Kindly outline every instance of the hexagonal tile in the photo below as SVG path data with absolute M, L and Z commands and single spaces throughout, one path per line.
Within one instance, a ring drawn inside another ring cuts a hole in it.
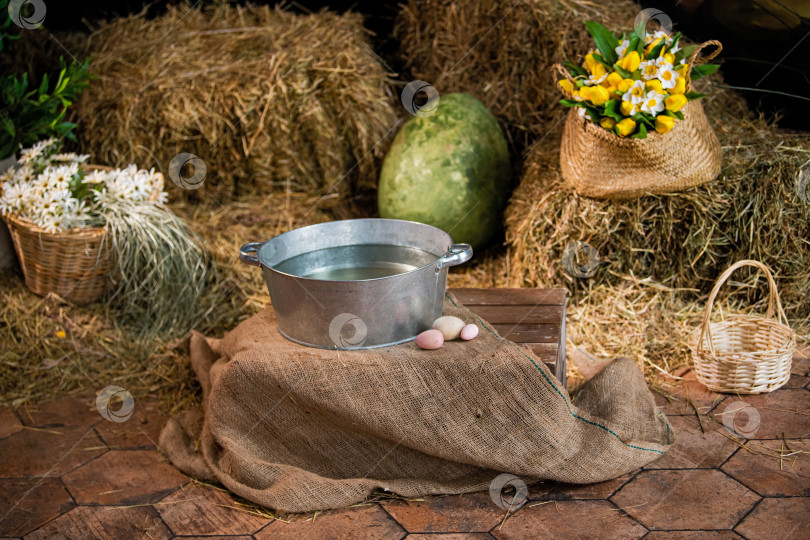
M 188 478 L 162 459 L 161 455 L 154 451 L 130 450 L 111 450 L 106 454 L 70 473 L 63 476 L 64 483 L 79 504 L 143 504 L 154 503 L 181 486 L 188 482 Z
M 806 411 L 810 410 L 810 392 L 804 389 L 780 389 L 771 393 L 755 395 L 735 396 L 730 396 L 710 414 L 721 423 L 728 408 L 737 401 L 741 400 L 753 406 L 759 415 L 759 426 L 749 438 L 760 439 L 775 439 L 784 437 L 796 439 L 810 437 L 810 414 Z M 746 418 L 744 425 L 749 422 Z M 731 412 L 741 409 L 735 408 Z
M 433 533 L 435 534 L 427 533 L 417 533 L 415 534 L 408 534 L 406 538 L 408 540 L 492 540 L 493 538 L 491 534 L 487 533 Z
M 173 532 L 178 535 L 230 535 L 251 534 L 259 530 L 272 520 L 239 509 L 239 504 L 226 492 L 198 484 L 194 484 L 177 491 L 165 498 L 156 506 L 164 521 Z
M 731 529 L 748 510 L 758 501 L 759 497 L 744 486 L 717 470 L 711 469 L 696 469 L 692 470 L 644 470 L 610 499 L 648 528 L 662 530 Z
M 644 540 L 742 540 L 741 536 L 734 532 L 729 530 L 723 530 L 721 531 L 651 531 L 648 535 L 644 537 Z
M 810 382 L 810 378 L 800 375 L 792 374 L 790 378 L 786 384 L 782 388 L 786 389 L 797 388 L 803 388 Z
M 725 427 L 704 417 L 702 422 L 705 433 L 701 429 L 697 417 L 693 416 L 674 416 L 669 419 L 676 436 L 676 441 L 664 455 L 655 461 L 645 466 L 646 469 L 704 468 L 712 468 L 720 466 L 739 446 L 724 436 Z
M 27 539 L 78 538 L 148 538 L 152 540 L 168 539 L 171 535 L 153 507 L 84 507 L 80 506 L 48 523 L 25 537 Z
M 797 348 L 792 359 L 791 373 L 802 376 L 810 377 L 810 347 L 803 349 Z
M 105 452 L 106 448 L 91 427 L 80 426 L 76 427 L 37 429 L 30 428 L 22 430 L 4 439 L 0 445 L 0 476 L 5 477 L 40 476 L 59 476 L 92 459 Z
M 157 410 L 157 404 L 152 400 L 137 400 L 132 415 L 126 422 L 113 422 L 104 420 L 96 425 L 96 430 L 104 441 L 112 448 L 147 448 L 152 449 L 156 448 L 160 432 L 168 419 Z
M 668 416 L 694 414 L 694 410 L 689 404 L 690 399 L 702 414 L 706 414 L 712 409 L 723 399 L 723 395 L 709 391 L 706 387 L 697 380 L 696 374 L 692 368 L 683 368 L 672 373 L 681 379 L 667 378 L 666 384 L 671 395 L 671 402 L 656 392 L 655 401 L 661 411 Z
M 740 449 L 721 469 L 742 483 L 763 496 L 810 496 L 810 463 L 806 458 L 791 456 L 780 459 L 770 455 L 764 455 Z M 764 446 L 785 454 L 797 451 L 810 452 L 810 445 L 800 440 L 793 440 L 787 439 L 787 445 L 790 450 L 784 449 L 782 441 L 771 441 L 760 443 Z M 756 447 L 756 443 L 750 443 L 752 447 Z
M 23 407 L 17 411 L 25 425 L 37 427 L 70 426 L 88 426 L 94 424 L 103 419 L 95 405 L 95 397 L 87 394 L 75 394 L 61 397 L 34 405 Z
M 783 540 L 805 540 L 810 537 L 810 498 L 803 497 L 799 498 L 766 498 L 734 529 L 750 540 L 769 540 L 776 538 Z
M 56 478 L 33 478 L 31 479 L 0 479 L 0 509 L 0 531 L 8 535 L 22 535 L 27 533 L 70 509 L 75 506 L 70 496 L 65 489 L 60 479 Z
M 635 471 L 611 480 L 598 483 L 582 485 L 543 482 L 532 487 L 530 494 L 531 500 L 553 500 L 586 499 L 605 499 L 615 492 L 635 475 L 638 471 Z
M 22 426 L 20 419 L 16 415 L 13 409 L 8 407 L 0 409 L 0 440 L 21 430 Z
M 554 538 L 571 538 L 574 531 L 589 538 L 602 539 L 624 539 L 641 538 L 648 531 L 637 522 L 623 514 L 607 501 L 548 501 L 537 503 L 530 503 L 524 506 L 501 525 L 495 527 L 490 533 L 498 539 Z
M 488 493 L 481 492 L 477 493 L 449 496 L 430 496 L 421 501 L 392 500 L 381 504 L 383 508 L 410 533 L 422 532 L 426 533 L 447 532 L 486 532 L 502 520 L 506 512 L 494 503 Z
M 317 514 L 314 518 L 310 515 L 294 518 L 288 522 L 275 520 L 253 536 L 258 540 L 293 539 L 309 538 L 323 540 L 335 540 L 349 538 L 360 540 L 395 539 L 403 538 L 406 534 L 404 529 L 395 521 L 377 504 L 338 510 L 333 510 Z

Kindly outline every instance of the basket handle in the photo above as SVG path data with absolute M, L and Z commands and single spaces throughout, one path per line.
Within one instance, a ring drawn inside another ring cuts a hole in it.
M 568 70 L 560 63 L 556 63 L 552 65 L 552 75 L 556 72 L 562 76 L 574 85 L 575 85 L 575 81 Z M 564 96 L 568 98 L 573 97 L 566 92 L 565 92 L 561 86 L 557 82 L 556 76 L 554 78 L 554 85 Z
M 701 326 L 701 332 L 697 347 L 699 351 L 703 348 L 704 337 L 708 337 L 709 348 L 712 356 L 716 355 L 710 331 L 710 321 L 714 303 L 720 288 L 732 274 L 736 270 L 744 266 L 753 266 L 763 271 L 768 279 L 770 291 L 766 318 L 773 319 L 775 308 L 778 316 L 777 321 L 787 326 L 787 319 L 782 306 L 776 284 L 769 267 L 760 262 L 755 260 L 741 260 L 731 266 L 719 277 L 712 290 L 709 296 Z
M 685 74 L 686 83 L 686 87 L 688 90 L 692 88 L 691 73 L 693 67 L 706 63 L 710 61 L 719 55 L 723 48 L 721 42 L 716 40 L 708 40 L 698 45 L 689 57 L 687 61 L 687 65 L 688 67 Z M 706 48 L 714 45 L 714 50 L 702 57 L 700 57 L 701 52 Z

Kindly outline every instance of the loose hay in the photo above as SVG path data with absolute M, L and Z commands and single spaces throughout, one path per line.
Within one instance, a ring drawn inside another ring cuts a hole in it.
M 547 134 L 552 125 L 560 119 L 559 92 L 551 83 L 555 78 L 550 67 L 556 62 L 580 57 L 594 44 L 584 25 L 586 19 L 594 20 L 617 31 L 630 28 L 640 7 L 629 0 L 625 0 L 603 4 L 579 0 L 410 0 L 403 7 L 396 21 L 395 34 L 400 41 L 399 56 L 412 78 L 429 82 L 441 93 L 468 92 L 484 103 L 498 119 L 509 137 L 514 152 L 518 154 L 534 140 Z
M 296 15 L 280 8 L 231 6 L 219 4 L 209 9 L 170 7 L 164 16 L 149 21 L 143 14 L 116 20 L 89 36 L 86 52 L 92 57 L 91 71 L 99 77 L 78 103 L 81 148 L 100 162 L 122 166 L 132 162 L 168 173 L 168 163 L 180 152 L 194 153 L 204 161 L 208 172 L 203 190 L 217 189 L 221 198 L 231 189 L 252 187 L 263 193 L 273 186 L 313 192 L 352 192 L 375 186 L 380 162 L 397 120 L 388 73 L 370 46 L 360 15 L 351 12 L 341 15 L 325 11 L 308 15 Z

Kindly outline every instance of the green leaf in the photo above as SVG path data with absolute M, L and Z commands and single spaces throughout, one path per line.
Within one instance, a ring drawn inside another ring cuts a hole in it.
M 696 49 L 698 45 L 690 45 L 678 50 L 675 54 L 675 64 L 678 64 L 682 60 L 689 57 Z
M 563 65 L 569 72 L 573 77 L 582 76 L 587 77 L 588 75 L 587 71 L 582 67 L 577 65 L 570 62 L 564 62 Z
M 719 68 L 719 64 L 703 64 L 705 65 L 694 66 L 691 71 L 691 78 L 693 81 L 710 75 L 716 72 Z
M 581 102 L 571 99 L 563 99 L 558 102 L 561 104 L 568 107 L 572 107 L 579 106 Z
M 659 43 L 652 49 L 651 49 L 650 53 L 646 55 L 646 59 L 654 59 L 659 57 L 662 49 L 666 45 L 665 40 L 662 39 L 660 43 Z
M 638 36 L 637 36 L 634 31 L 631 35 L 626 53 L 635 50 L 637 50 L 640 40 Z
M 705 95 L 705 94 L 697 92 L 692 91 L 684 94 L 687 100 L 691 101 L 692 100 L 699 99 L 706 96 Z
M 595 42 L 599 51 L 604 59 L 612 65 L 619 59 L 614 49 L 620 44 L 615 35 L 600 24 L 593 21 L 586 21 L 585 25 Z
M 596 61 L 604 66 L 608 69 L 612 69 L 612 65 L 605 61 L 602 56 L 598 53 L 594 53 L 592 56 Z
M 619 110 L 620 106 L 620 102 L 617 100 L 610 100 L 605 104 L 603 116 L 609 117 L 615 119 L 617 122 L 622 120 L 623 116 Z
M 642 19 L 639 23 L 634 29 L 635 34 L 640 40 L 643 44 L 646 40 L 646 27 L 647 19 Z
M 672 38 L 672 42 L 669 46 L 670 51 L 672 48 L 676 47 L 679 42 L 681 36 L 681 32 L 677 32 Z
M 616 72 L 620 74 L 623 78 L 628 79 L 632 78 L 633 74 L 630 72 L 620 67 L 616 64 L 615 63 L 612 67 Z
M 646 127 L 644 123 L 640 123 L 639 122 L 637 131 L 633 136 L 632 134 L 631 138 L 640 139 L 646 139 L 647 137 L 647 131 Z

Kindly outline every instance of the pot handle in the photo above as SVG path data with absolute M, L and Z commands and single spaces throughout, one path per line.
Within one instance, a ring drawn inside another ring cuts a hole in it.
M 454 266 L 464 263 L 471 259 L 473 252 L 472 248 L 469 244 L 465 244 L 453 244 L 444 256 L 439 260 L 439 268 Z
M 259 242 L 252 242 L 244 245 L 240 248 L 239 258 L 241 262 L 255 266 L 260 267 L 261 263 L 255 254 L 262 247 L 263 243 Z

